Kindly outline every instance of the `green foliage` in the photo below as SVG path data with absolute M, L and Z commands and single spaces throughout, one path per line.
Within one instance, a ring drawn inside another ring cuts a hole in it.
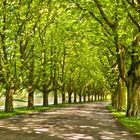
M 115 37 L 118 38 L 118 44 L 124 48 L 124 58 L 122 63 L 126 63 L 127 71 L 129 70 L 131 63 L 131 53 L 139 51 L 139 46 L 133 47 L 134 36 L 136 37 L 138 33 L 134 33 L 135 28 L 138 28 L 139 15 L 137 6 L 133 7 L 126 1 L 92 0 L 84 1 L 86 0 L 60 1 L 54 0 L 52 1 L 48 0 L 14 1 L 0 2 L 1 7 L 0 8 L 1 13 L 0 16 L 1 20 L 0 27 L 0 35 L 1 39 L 0 50 L 0 86 L 1 92 L 14 89 L 14 94 L 22 98 L 24 90 L 28 93 L 32 88 L 32 93 L 39 92 L 43 93 L 43 85 L 46 92 L 56 91 L 54 89 L 58 90 L 62 93 L 62 87 L 66 94 L 69 87 L 72 91 L 76 90 L 83 93 L 89 85 L 93 91 L 99 94 L 103 93 L 105 94 L 115 92 L 118 82 L 117 80 L 121 77 L 121 71 L 119 68 L 119 56 L 121 51 L 116 49 Z M 10 97 L 5 92 L 6 97 Z

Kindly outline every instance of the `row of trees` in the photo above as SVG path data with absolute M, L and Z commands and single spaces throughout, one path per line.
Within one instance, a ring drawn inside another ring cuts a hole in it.
M 0 45 L 0 73 L 1 91 L 5 96 L 5 111 L 8 112 L 13 111 L 13 95 L 21 94 L 24 89 L 28 94 L 28 107 L 31 108 L 34 106 L 34 95 L 35 91 L 42 93 L 43 97 L 43 105 L 48 106 L 48 95 L 53 92 L 54 98 L 54 104 L 57 104 L 58 93 L 61 93 L 63 104 L 66 100 L 66 92 L 68 95 L 70 104 L 72 95 L 76 98 L 76 94 L 80 97 L 79 101 L 81 101 L 81 97 L 93 95 L 95 99 L 97 94 L 103 97 L 112 92 L 112 105 L 120 111 L 127 108 L 126 116 L 138 116 L 140 112 L 140 103 L 139 99 L 140 85 L 140 34 L 139 35 L 140 27 L 139 23 L 140 9 L 140 4 L 139 0 L 103 0 L 105 1 L 97 0 L 69 0 L 71 1 L 53 0 L 2 0 L 0 3 L 1 18 L 0 29 L 1 44 Z
M 86 13 L 100 24 L 100 29 L 102 31 L 97 38 L 101 40 L 94 41 L 98 42 L 100 47 L 104 45 L 104 53 L 100 51 L 101 62 L 103 67 L 102 71 L 104 72 L 108 69 L 105 67 L 112 67 L 112 72 L 110 69 L 109 75 L 106 75 L 106 77 L 109 81 L 110 77 L 114 75 L 114 81 L 109 83 L 113 90 L 112 101 L 112 105 L 120 111 L 127 107 L 127 110 L 126 116 L 139 116 L 140 112 L 140 55 L 140 33 L 139 35 L 140 27 L 139 21 L 140 13 L 140 4 L 139 0 L 116 0 L 110 1 L 106 0 L 104 1 L 96 0 L 92 0 L 87 2 L 83 1 L 79 2 L 75 1 L 76 6 Z M 104 57 L 101 55 L 104 54 L 108 61 L 106 64 Z M 126 98 L 127 100 L 127 106 L 126 105 Z M 126 95 L 127 92 L 127 97 Z
M 98 66 L 95 69 L 94 65 L 100 65 L 99 59 L 95 56 L 98 49 L 87 41 L 92 38 L 93 34 L 89 35 L 84 30 L 86 26 L 90 30 L 90 24 L 83 20 L 80 14 L 83 11 L 76 10 L 73 2 L 69 2 L 53 0 L 47 0 L 43 1 L 37 0 L 2 0 L 0 3 L 1 18 L 0 29 L 0 36 L 1 40 L 0 49 L 0 78 L 1 94 L 4 94 L 5 98 L 5 111 L 9 112 L 13 111 L 13 96 L 16 95 L 21 96 L 23 91 L 28 93 L 28 108 L 34 108 L 34 95 L 36 91 L 43 94 L 43 106 L 48 106 L 48 98 L 50 91 L 54 96 L 54 104 L 58 104 L 58 94 L 61 93 L 62 97 L 62 103 L 64 103 L 66 99 L 66 92 L 68 95 L 68 101 L 70 104 L 72 95 L 74 93 L 74 103 L 78 94 L 79 98 L 80 102 L 83 95 L 84 102 L 87 95 L 89 101 L 91 96 L 95 96 L 95 101 L 97 98 L 97 94 L 99 100 L 99 92 L 102 100 L 108 93 L 105 86 L 99 81 L 103 78 L 105 83 L 104 77 L 100 73 L 100 79 L 97 75 L 98 71 Z M 99 84 L 95 84 L 95 78 Z

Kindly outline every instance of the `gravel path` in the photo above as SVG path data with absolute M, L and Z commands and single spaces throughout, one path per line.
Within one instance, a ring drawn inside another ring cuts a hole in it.
M 127 131 L 124 127 L 120 126 L 112 116 L 110 112 L 105 109 L 107 102 L 96 102 L 98 103 L 93 103 L 78 105 L 73 105 L 70 107 L 61 107 L 56 109 L 48 110 L 43 112 L 28 114 L 30 115 L 25 115 L 17 116 L 1 120 L 0 121 L 0 140 L 140 140 L 140 138 L 135 137 Z

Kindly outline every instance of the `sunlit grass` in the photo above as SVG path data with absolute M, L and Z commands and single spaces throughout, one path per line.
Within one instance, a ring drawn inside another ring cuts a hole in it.
M 27 107 L 21 107 L 15 108 L 13 112 L 7 113 L 2 110 L 0 110 L 0 119 L 11 117 L 16 115 L 29 114 L 27 113 L 38 112 L 52 109 L 58 107 L 56 108 L 60 107 L 64 107 L 69 105 L 67 104 L 59 104 L 57 105 L 50 105 L 46 107 L 40 106 L 36 106 L 32 109 L 28 109 Z
M 54 105 L 50 105 L 46 107 L 40 106 L 36 106 L 32 109 L 28 109 L 27 107 L 20 107 L 14 108 L 14 111 L 10 113 L 7 113 L 3 111 L 5 110 L 0 110 L 0 119 L 11 117 L 17 115 L 28 114 L 29 113 L 38 112 L 46 110 L 49 110 L 55 108 L 64 107 L 71 106 L 75 104 L 76 105 L 77 104 L 81 105 L 79 104 L 84 104 L 89 103 L 87 104 L 95 102 L 102 102 L 100 101 L 87 101 L 85 102 L 81 101 L 83 102 L 79 102 L 73 103 L 75 102 L 68 104 L 69 103 Z
M 111 111 L 116 119 L 130 131 L 139 136 L 140 136 L 140 118 L 130 117 L 128 117 L 130 118 L 126 117 L 126 112 L 125 111 L 123 112 L 119 112 L 115 109 L 111 107 L 111 105 L 107 106 L 107 109 Z
M 87 102 L 89 101 L 85 102 L 80 102 L 68 104 L 69 103 L 54 105 L 50 105 L 46 107 L 40 106 L 36 106 L 32 109 L 28 109 L 27 107 L 22 107 L 14 108 L 14 111 L 10 113 L 7 113 L 2 110 L 0 110 L 0 119 L 11 117 L 17 115 L 28 114 L 29 113 L 38 112 L 46 110 L 49 110 L 55 108 L 63 107 L 70 106 L 76 104 L 80 104 L 93 103 L 93 101 Z

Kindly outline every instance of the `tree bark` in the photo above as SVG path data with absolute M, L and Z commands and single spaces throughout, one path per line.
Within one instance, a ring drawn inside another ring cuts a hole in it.
M 97 101 L 97 94 L 95 94 L 95 99 L 93 100 Z
M 140 88 L 140 80 L 138 79 L 134 79 L 134 80 L 133 84 L 130 80 L 129 82 L 128 89 L 128 101 L 127 108 L 127 112 L 126 116 L 128 117 L 132 117 L 133 115 L 133 117 L 140 116 L 140 103 L 139 105 L 140 97 L 140 92 L 139 94 Z
M 98 92 L 97 96 L 98 102 L 100 100 L 100 96 Z
M 63 105 L 65 102 L 66 104 L 65 93 L 62 93 L 62 101 Z
M 29 86 L 28 89 L 28 108 L 30 109 L 34 108 L 34 91 L 32 86 Z
M 43 85 L 43 105 L 44 107 L 49 105 L 48 100 L 48 94 L 49 94 L 46 90 L 46 85 Z
M 128 78 L 128 84 L 127 88 L 128 92 L 127 109 L 126 117 L 127 115 L 127 117 L 131 117 L 140 116 L 140 106 L 139 102 L 140 98 L 140 92 L 139 94 L 140 88 L 140 76 L 132 75 L 132 73 L 131 73 Z M 139 72 L 139 69 L 138 70 Z M 136 70 L 135 71 L 136 73 Z
M 92 101 L 94 101 L 94 95 L 92 94 L 91 102 Z
M 13 112 L 13 96 L 14 92 L 15 92 L 13 88 L 9 87 L 7 87 L 6 90 L 5 103 L 5 112 Z
M 88 102 L 90 102 L 90 93 L 88 93 Z
M 127 111 L 126 116 L 129 117 L 133 117 L 140 116 L 140 102 L 139 104 L 140 96 L 140 49 L 135 49 L 135 47 L 140 47 L 140 43 L 139 45 L 140 39 L 140 35 L 138 34 L 137 33 L 134 39 L 133 46 L 133 51 L 131 57 L 131 65 L 130 69 L 128 73 L 127 84 L 128 96 L 127 107 Z
M 84 102 L 86 102 L 86 94 L 85 93 L 83 94 Z
M 65 103 L 66 101 L 65 92 L 65 88 L 63 84 L 62 91 L 62 103 Z
M 121 79 L 120 78 L 118 85 L 118 89 L 119 87 L 118 92 L 118 108 L 117 106 L 118 111 L 122 111 L 125 110 L 126 104 L 126 91 L 125 82 Z
M 118 111 L 123 111 L 121 110 L 125 109 L 126 105 L 126 93 L 125 89 L 126 85 L 126 71 L 125 56 L 125 50 L 124 46 L 122 46 L 119 42 L 119 40 L 117 28 L 115 28 L 114 32 L 115 36 L 114 39 L 116 47 L 117 57 L 118 71 L 119 71 L 118 74 L 118 84 L 117 82 L 118 86 L 118 105 L 117 107 Z
M 57 105 L 58 103 L 58 96 L 56 87 L 57 87 L 56 74 L 56 64 L 54 64 L 54 74 L 53 81 L 54 95 L 54 105 Z
M 68 93 L 68 103 L 71 103 L 71 97 L 72 93 Z
M 74 103 L 78 102 L 77 101 L 77 94 L 75 89 L 74 94 Z
M 117 109 L 118 105 L 118 91 L 115 91 L 112 95 L 112 107 Z
M 58 103 L 58 99 L 57 90 L 54 90 L 54 105 L 57 105 Z
M 82 100 L 82 97 L 81 92 L 77 95 L 79 95 L 79 102 L 83 101 Z
M 63 54 L 62 67 L 62 78 L 61 82 L 63 83 L 62 88 L 62 103 L 65 103 L 66 100 L 65 97 L 66 99 L 65 94 L 65 84 L 64 77 L 65 71 L 65 67 L 66 53 L 66 47 L 64 45 L 63 50 Z

